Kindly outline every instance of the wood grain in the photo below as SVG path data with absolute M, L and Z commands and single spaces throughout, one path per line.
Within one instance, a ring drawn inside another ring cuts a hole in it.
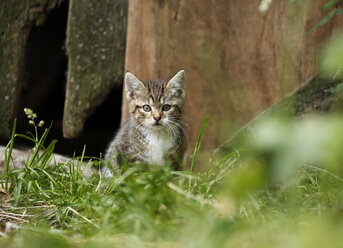
M 211 118 L 204 134 L 202 147 L 211 150 L 225 141 L 238 129 L 267 107 L 273 104 L 313 76 L 316 70 L 315 56 L 317 47 L 334 33 L 343 22 L 343 19 L 337 16 L 329 23 L 306 36 L 305 33 L 309 30 L 326 15 L 320 11 L 326 0 L 314 1 L 274 1 L 267 12 L 261 13 L 259 9 L 260 0 L 235 1 L 231 0 L 173 0 L 169 1 L 137 0 L 129 0 L 129 7 L 125 69 L 133 73 L 143 80 L 153 78 L 168 79 L 180 69 L 186 70 L 186 85 L 187 99 L 185 109 L 185 121 L 189 124 L 188 133 L 188 150 L 191 151 L 194 147 L 202 121 L 207 115 Z M 125 99 L 123 99 L 123 121 L 128 117 L 127 113 Z

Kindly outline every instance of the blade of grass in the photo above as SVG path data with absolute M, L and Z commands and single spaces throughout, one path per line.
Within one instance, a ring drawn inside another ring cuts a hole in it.
M 191 173 L 193 171 L 196 159 L 197 158 L 200 147 L 201 142 L 204 131 L 205 128 L 208 122 L 209 118 L 210 117 L 205 117 L 204 121 L 203 122 L 198 136 L 196 145 L 193 153 L 191 165 L 190 170 Z
M 338 3 L 342 1 L 343 0 L 330 0 L 323 6 L 322 10 L 323 12 L 330 8 L 334 6 Z
M 40 157 L 37 162 L 37 164 L 40 163 L 41 170 L 42 169 L 43 169 L 47 166 L 48 166 L 51 159 L 52 154 L 54 150 L 55 145 L 57 142 L 57 140 L 53 140 L 48 146 Z
M 118 177 L 114 179 L 110 178 L 110 183 L 106 188 L 103 193 L 103 195 L 106 195 L 111 193 L 112 192 L 125 181 L 125 179 L 131 175 L 132 174 L 138 171 L 138 168 L 134 167 L 130 168 L 121 175 Z M 104 179 L 108 180 L 107 178 Z M 100 188 L 100 185 L 99 186 Z
M 37 143 L 33 154 L 27 166 L 30 167 L 32 166 L 34 161 L 38 154 L 38 153 L 42 147 L 45 140 L 49 131 L 51 126 L 47 129 L 46 128 L 41 138 L 38 143 Z
M 85 220 L 89 223 L 96 227 L 96 228 L 100 229 L 100 226 L 99 226 L 91 221 L 87 218 L 79 213 L 77 211 L 70 207 L 67 207 L 67 209 L 68 209 L 74 213 L 75 214 L 79 216 Z
M 197 158 L 200 147 L 201 142 L 204 131 L 210 117 L 206 116 L 203 122 L 198 136 L 196 145 L 193 154 L 190 169 L 190 173 L 192 173 L 194 168 L 195 163 Z M 189 190 L 191 186 L 191 178 L 189 181 Z
M 319 27 L 324 25 L 332 19 L 336 14 L 338 10 L 339 9 L 335 8 L 330 12 L 318 23 L 311 29 L 305 34 L 308 35 L 312 32 Z
M 8 175 L 9 171 L 9 166 L 12 155 L 13 146 L 14 142 L 14 140 L 16 129 L 16 118 L 14 121 L 13 128 L 10 141 L 9 142 L 5 149 L 5 163 L 4 168 L 7 175 Z M 8 176 L 6 176 L 5 183 L 5 185 L 6 183 L 5 188 L 8 193 Z
M 84 145 L 81 157 L 80 156 L 80 160 L 78 160 L 77 167 L 77 168 L 76 178 L 74 179 L 78 180 L 79 179 L 81 175 L 80 176 L 81 172 L 81 169 L 84 157 L 85 157 L 86 145 Z
M 210 200 L 202 198 L 200 195 L 194 195 L 189 192 L 187 192 L 178 187 L 174 184 L 170 182 L 168 182 L 167 185 L 169 188 L 182 195 L 189 199 L 195 200 L 196 201 L 203 205 L 206 205 L 213 206 L 213 204 Z
M 28 140 L 34 142 L 32 143 L 36 143 L 36 140 L 29 136 L 24 134 L 15 134 L 15 137 L 20 137 L 20 138 Z

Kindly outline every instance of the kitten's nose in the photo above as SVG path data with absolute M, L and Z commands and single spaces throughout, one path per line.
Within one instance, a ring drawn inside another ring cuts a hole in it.
M 158 122 L 161 118 L 161 116 L 155 116 L 153 117 L 156 122 Z

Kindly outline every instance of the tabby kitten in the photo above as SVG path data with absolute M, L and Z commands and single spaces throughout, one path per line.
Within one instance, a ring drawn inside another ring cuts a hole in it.
M 113 140 L 110 144 L 105 156 L 105 160 L 114 163 L 115 170 L 119 170 L 119 158 L 121 155 L 130 162 L 141 162 L 163 166 L 170 159 L 175 162 L 177 158 L 181 158 L 183 154 L 184 131 L 182 121 L 182 110 L 185 98 L 185 92 L 184 88 L 185 78 L 185 73 L 182 69 L 168 82 L 161 80 L 150 80 L 142 82 L 130 72 L 127 72 L 125 76 L 125 83 L 126 95 L 130 116 L 126 122 L 120 129 Z M 111 175 L 107 173 L 107 176 Z

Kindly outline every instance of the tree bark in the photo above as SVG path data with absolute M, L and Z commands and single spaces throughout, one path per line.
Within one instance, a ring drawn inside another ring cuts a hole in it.
M 5 137 L 9 135 L 10 130 L 9 126 L 12 122 L 15 116 L 19 99 L 24 69 L 24 53 L 27 39 L 32 25 L 40 25 L 45 19 L 48 12 L 63 1 L 61 0 L 40 1 L 38 0 L 12 0 L 10 1 L 1 1 L 0 4 L 0 86 L 0 137 Z
M 63 122 L 63 135 L 67 138 L 75 138 L 81 134 L 85 120 L 99 104 L 103 102 L 110 91 L 114 86 L 122 84 L 124 66 L 126 31 L 127 9 L 127 0 L 111 0 L 107 1 L 89 0 L 70 0 L 68 25 L 67 30 L 67 51 L 69 59 L 68 70 L 66 95 Z

